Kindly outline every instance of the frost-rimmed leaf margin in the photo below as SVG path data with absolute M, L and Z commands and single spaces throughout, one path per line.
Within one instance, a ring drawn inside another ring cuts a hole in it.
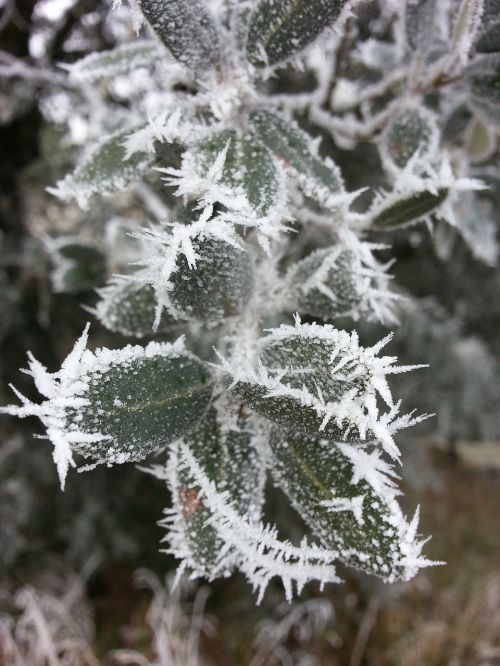
M 287 175 L 296 181 L 305 194 L 318 202 L 328 210 L 337 211 L 342 205 L 351 201 L 352 195 L 346 193 L 342 177 L 339 169 L 330 158 L 322 159 L 318 153 L 318 141 L 313 140 L 300 128 L 296 122 L 287 119 L 281 115 L 264 109 L 260 109 L 250 113 L 249 122 L 257 139 L 267 146 L 279 161 Z
M 288 602 L 293 598 L 293 584 L 299 593 L 307 582 L 318 580 L 322 588 L 325 583 L 336 583 L 341 582 L 332 563 L 338 558 L 338 553 L 307 542 L 305 536 L 299 546 L 294 546 L 288 541 L 279 539 L 277 529 L 273 526 L 253 523 L 236 511 L 227 492 L 219 492 L 201 468 L 187 445 L 181 442 L 173 451 L 176 466 L 184 466 L 195 481 L 199 489 L 199 497 L 212 514 L 209 522 L 226 544 L 226 550 L 232 549 L 231 564 L 243 573 L 258 595 L 257 604 L 261 602 L 271 578 L 278 577 L 282 581 Z M 175 533 L 175 522 L 176 510 L 165 509 L 165 518 L 160 524 L 170 532 L 164 540 L 170 542 Z M 178 569 L 179 577 L 189 566 L 189 562 L 183 561 Z M 166 468 L 162 474 L 156 474 L 166 479 L 169 472 Z M 164 552 L 171 553 L 170 548 Z
M 314 534 L 325 547 L 338 551 L 340 562 L 381 578 L 386 582 L 409 581 L 421 567 L 439 564 L 428 560 L 420 555 L 426 540 L 417 540 L 418 508 L 411 522 L 407 522 L 396 499 L 400 493 L 395 482 L 398 478 L 393 467 L 382 459 L 379 450 L 368 451 L 345 443 L 337 443 L 296 433 L 284 433 L 274 428 L 270 438 L 271 468 L 275 479 Z
M 206 577 L 210 580 L 231 574 L 237 564 L 234 550 L 227 546 L 211 523 L 212 515 L 200 498 L 197 480 L 184 465 L 178 465 L 180 444 L 187 446 L 199 466 L 214 485 L 217 492 L 224 491 L 229 496 L 233 508 L 252 525 L 257 526 L 261 518 L 266 477 L 266 459 L 263 453 L 267 442 L 268 426 L 260 418 L 247 412 L 241 417 L 241 406 L 226 392 L 222 392 L 215 400 L 204 421 L 171 445 L 169 457 L 163 473 L 172 496 L 172 507 L 168 513 L 170 520 L 168 533 L 163 540 L 169 543 L 168 552 L 182 562 L 182 567 L 190 569 L 192 577 Z
M 155 61 L 155 56 L 160 56 L 160 50 L 157 42 L 150 39 L 139 39 L 118 46 L 113 49 L 89 54 L 71 65 L 62 65 L 69 73 L 70 79 L 79 82 L 93 82 L 103 78 L 114 77 L 142 67 L 151 66 Z
M 128 136 L 133 132 L 135 128 L 121 129 L 114 133 L 105 137 L 87 151 L 74 171 L 58 182 L 56 186 L 47 188 L 48 192 L 65 202 L 75 200 L 81 208 L 86 208 L 92 195 L 97 193 L 104 194 L 113 193 L 123 189 L 131 183 L 140 179 L 149 165 L 153 163 L 154 155 L 144 152 L 135 152 L 127 156 L 127 150 L 124 144 Z
M 380 153 L 384 166 L 389 173 L 395 173 L 404 168 L 413 155 L 417 154 L 419 159 L 425 158 L 430 161 L 437 151 L 439 140 L 439 130 L 435 114 L 427 108 L 413 100 L 408 100 L 402 107 L 398 107 L 397 113 L 390 119 L 380 136 L 378 144 Z M 413 135 L 404 137 L 407 141 L 406 146 L 402 146 L 403 150 L 399 154 L 391 150 L 391 141 L 394 142 L 394 132 L 403 132 L 408 129 L 413 130 Z M 408 123 L 417 124 L 417 127 L 408 127 Z M 408 138 L 414 142 L 409 144 Z
M 439 167 L 435 169 L 429 164 L 425 164 L 425 173 L 421 172 L 422 164 L 418 152 L 410 159 L 405 168 L 398 173 L 391 192 L 381 192 L 377 194 L 365 216 L 364 226 L 375 231 L 390 231 L 394 229 L 409 227 L 420 222 L 430 223 L 433 215 L 445 220 L 453 226 L 453 212 L 450 204 L 456 194 L 461 192 L 486 189 L 485 185 L 478 179 L 465 177 L 456 177 L 452 170 L 448 157 L 444 157 Z
M 294 326 L 283 324 L 258 341 L 252 352 L 236 362 L 226 359 L 219 352 L 220 365 L 216 366 L 227 379 L 229 390 L 241 398 L 258 413 L 283 426 L 295 427 L 308 433 L 314 432 L 337 441 L 353 441 L 360 445 L 378 443 L 394 459 L 399 459 L 400 453 L 393 436 L 398 431 L 426 419 L 429 415 L 415 416 L 411 413 L 398 416 L 401 403 L 394 403 L 386 378 L 387 374 L 397 374 L 424 367 L 420 365 L 402 366 L 393 366 L 397 359 L 393 357 L 377 357 L 378 352 L 391 340 L 391 333 L 373 347 L 360 347 L 357 333 L 339 330 L 328 324 L 303 324 L 297 313 Z M 269 369 L 260 358 L 270 345 L 282 341 L 289 341 L 295 338 L 322 342 L 331 347 L 329 379 L 347 385 L 345 393 L 336 400 L 326 400 L 319 384 L 320 372 L 325 372 L 324 359 L 320 368 L 312 368 L 311 379 L 315 384 L 315 391 L 303 384 L 301 388 L 292 386 L 283 381 L 288 368 Z M 366 387 L 360 392 L 351 382 L 362 375 Z M 390 409 L 381 414 L 377 403 L 377 394 Z M 318 381 L 314 382 L 314 371 L 318 375 Z
M 215 154 L 211 165 L 206 163 L 200 171 L 200 140 L 193 144 L 183 153 L 181 168 L 177 169 L 171 168 L 161 168 L 157 170 L 165 174 L 164 181 L 171 187 L 175 187 L 176 196 L 197 199 L 200 207 L 222 204 L 226 210 L 218 214 L 219 219 L 235 225 L 256 229 L 258 241 L 265 251 L 270 255 L 270 241 L 279 238 L 282 231 L 286 230 L 284 222 L 292 219 L 287 200 L 286 175 L 278 162 L 271 153 L 267 154 L 267 148 L 262 144 L 261 155 L 268 171 L 272 176 L 272 188 L 274 196 L 256 204 L 255 197 L 252 203 L 244 183 L 235 178 L 227 179 L 226 164 L 232 141 L 229 137 L 222 149 Z M 222 133 L 219 129 L 209 134 L 199 137 L 204 143 Z M 234 130 L 224 130 L 229 134 Z
M 163 312 L 158 327 L 154 329 L 155 315 L 157 304 L 153 288 L 148 284 L 142 284 L 121 279 L 115 277 L 103 288 L 96 290 L 99 297 L 99 301 L 94 308 L 87 308 L 104 327 L 111 331 L 121 333 L 122 335 L 140 338 L 152 335 L 156 332 L 167 332 L 178 323 Z
M 198 0 L 169 0 L 165 2 L 158 0 L 138 0 L 139 7 L 156 35 L 178 61 L 194 70 L 205 69 L 217 62 L 219 58 L 219 42 L 218 33 L 214 17 L 205 2 Z
M 342 230 L 339 242 L 329 247 L 317 249 L 290 267 L 285 277 L 288 293 L 287 302 L 294 305 L 292 309 L 327 321 L 339 317 L 352 317 L 355 322 L 359 319 L 386 324 L 398 322 L 394 304 L 400 297 L 388 289 L 391 276 L 387 273 L 393 262 L 382 264 L 375 259 L 373 252 L 386 246 L 358 240 L 356 236 L 346 230 Z
M 183 261 L 188 270 L 195 270 L 200 256 L 195 249 L 196 244 L 206 241 L 221 242 L 227 249 L 241 253 L 242 259 L 241 265 L 234 264 L 235 269 L 245 267 L 250 269 L 253 265 L 251 258 L 245 247 L 241 238 L 236 234 L 234 226 L 218 214 L 213 217 L 214 207 L 209 205 L 202 212 L 198 219 L 189 224 L 173 222 L 145 229 L 133 235 L 143 242 L 145 251 L 136 264 L 142 268 L 132 275 L 125 275 L 120 277 L 143 285 L 150 284 L 155 291 L 156 299 L 155 317 L 153 327 L 155 331 L 160 322 L 163 311 L 175 319 L 183 320 L 190 317 L 176 300 L 174 281 L 179 271 L 179 259 Z M 251 295 L 248 289 L 246 296 Z M 254 286 L 250 283 L 249 289 Z
M 298 595 L 309 581 L 318 581 L 322 590 L 325 583 L 338 583 L 342 581 L 337 575 L 334 563 L 342 558 L 338 551 L 309 542 L 305 536 L 297 547 L 286 540 L 280 540 L 276 527 L 262 523 L 254 524 L 236 511 L 227 492 L 217 491 L 215 485 L 202 470 L 192 452 L 186 444 L 180 442 L 174 450 L 175 466 L 184 466 L 196 482 L 199 489 L 198 497 L 212 513 L 209 523 L 232 551 L 232 565 L 244 574 L 254 591 L 258 592 L 257 605 L 261 602 L 269 582 L 276 577 L 282 581 L 287 601 L 292 601 L 295 586 Z M 400 523 L 403 548 L 406 552 L 401 559 L 403 578 L 408 580 L 416 574 L 419 568 L 440 564 L 419 556 L 424 543 L 416 538 L 418 511 L 409 525 L 404 521 Z M 160 524 L 171 533 L 176 513 L 166 508 L 164 520 Z M 367 475 L 356 462 L 357 449 L 352 449 L 355 472 L 363 480 Z M 189 567 L 189 563 L 183 560 L 178 569 L 178 577 Z M 166 468 L 155 473 L 161 478 L 167 478 L 170 471 Z M 369 483 L 374 483 L 375 475 L 371 474 Z M 164 541 L 170 541 L 173 534 L 168 534 Z M 344 454 L 349 458 L 349 451 Z
M 12 405 L 0 408 L 1 412 L 20 417 L 37 416 L 46 428 L 46 437 L 54 446 L 53 456 L 63 490 L 69 466 L 75 467 L 72 446 L 83 447 L 109 443 L 110 454 L 83 469 L 90 469 L 100 462 L 108 464 L 139 460 L 144 457 L 113 450 L 114 439 L 110 433 L 88 432 L 78 427 L 82 422 L 81 412 L 88 406 L 94 407 L 85 395 L 90 389 L 92 379 L 115 368 L 126 368 L 136 361 L 145 362 L 156 359 L 180 359 L 197 364 L 203 375 L 203 384 L 196 387 L 204 405 L 208 407 L 212 389 L 209 374 L 199 360 L 185 349 L 184 338 L 180 337 L 173 343 L 150 342 L 147 346 L 129 345 L 121 349 L 98 348 L 93 352 L 87 349 L 89 325 L 87 324 L 81 336 L 76 342 L 72 350 L 63 362 L 59 371 L 51 373 L 29 353 L 29 368 L 25 372 L 33 377 L 36 388 L 47 399 L 39 404 L 30 401 L 12 386 L 11 387 L 21 402 L 22 406 Z M 201 403 L 195 412 L 199 418 L 204 414 Z M 179 431 L 170 435 L 170 442 L 180 435 Z M 165 432 L 164 446 L 169 440 L 169 433 Z M 191 414 L 187 427 L 194 422 Z M 116 403 L 116 408 L 122 407 Z
M 286 60 L 295 55 L 313 42 L 325 29 L 334 24 L 344 7 L 349 4 L 346 0 L 260 0 L 250 16 L 247 37 L 247 58 L 254 66 L 261 67 L 277 64 Z

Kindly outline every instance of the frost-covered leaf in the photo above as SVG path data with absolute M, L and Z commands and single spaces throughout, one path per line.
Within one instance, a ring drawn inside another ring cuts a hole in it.
M 276 527 L 254 523 L 251 516 L 240 515 L 234 506 L 228 492 L 216 488 L 186 444 L 181 441 L 178 446 L 177 466 L 185 469 L 199 489 L 198 497 L 209 512 L 208 520 L 225 546 L 226 553 L 231 549 L 234 566 L 243 573 L 252 585 L 259 593 L 257 604 L 261 601 L 265 591 L 271 579 L 278 577 L 283 583 L 287 600 L 292 601 L 294 583 L 299 594 L 306 582 L 314 580 L 320 581 L 321 586 L 328 582 L 340 582 L 332 563 L 337 559 L 339 553 L 308 543 L 304 537 L 299 546 L 292 545 L 289 541 L 279 539 Z M 169 511 L 163 524 L 170 529 L 172 521 Z
M 105 281 L 106 275 L 105 255 L 94 246 L 84 243 L 74 238 L 62 238 L 45 242 L 53 264 L 50 277 L 54 291 L 58 293 L 65 293 L 74 294 L 95 289 Z
M 404 168 L 412 157 L 418 152 L 419 157 L 424 158 L 432 157 L 437 147 L 438 141 L 438 129 L 434 115 L 424 107 L 416 105 L 408 105 L 405 109 L 399 110 L 395 116 L 391 118 L 380 138 L 380 151 L 385 166 L 390 170 Z
M 157 305 L 154 289 L 148 284 L 143 285 L 123 280 L 114 282 L 99 291 L 100 299 L 95 308 L 95 315 L 102 325 L 111 331 L 121 333 L 122 335 L 140 338 L 151 335 L 155 332 L 160 333 L 169 331 L 177 322 L 163 311 L 158 327 L 154 331 L 154 324 Z
M 290 499 L 293 505 L 313 532 L 327 548 L 337 550 L 341 561 L 365 572 L 379 576 L 387 582 L 412 579 L 420 567 L 431 564 L 420 553 L 424 542 L 417 539 L 418 511 L 412 523 L 407 522 L 396 500 L 398 492 L 395 482 L 397 478 L 392 466 L 383 461 L 377 451 L 371 453 L 347 444 L 338 444 L 327 440 L 300 434 L 283 433 L 275 430 L 269 440 L 272 451 L 271 465 L 274 478 Z
M 255 211 L 257 215 L 265 215 L 275 205 L 279 190 L 279 180 L 272 156 L 268 149 L 261 143 L 249 136 L 245 137 L 234 131 L 226 130 L 212 137 L 197 146 L 192 157 L 194 169 L 202 177 L 207 176 L 218 156 L 225 150 L 225 157 L 220 178 L 218 184 L 228 187 L 228 197 L 234 197 L 243 194 L 250 205 Z
M 470 104 L 476 109 L 478 113 L 488 121 L 500 127 L 500 53 L 499 53 L 476 58 L 474 62 L 464 71 L 465 79 L 468 86 Z
M 99 463 L 111 464 L 142 460 L 150 453 L 168 444 L 195 425 L 207 408 L 211 394 L 210 376 L 203 364 L 184 349 L 183 339 L 179 338 L 175 343 L 150 343 L 145 347 L 129 345 L 117 351 L 99 347 L 94 353 L 86 349 L 88 326 L 57 373 L 49 373 L 33 356 L 29 357 L 29 370 L 39 391 L 47 400 L 39 404 L 32 403 L 16 391 L 23 405 L 5 407 L 2 411 L 21 417 L 38 416 L 46 428 L 48 437 L 54 445 L 54 459 L 63 485 L 69 465 L 74 465 L 73 452 Z
M 145 243 L 145 254 L 140 263 L 145 267 L 132 278 L 141 284 L 149 284 L 154 288 L 157 301 L 155 326 L 163 309 L 174 318 L 215 322 L 239 313 L 250 297 L 253 287 L 254 274 L 253 259 L 248 251 L 237 237 L 232 226 L 216 218 L 210 219 L 213 211 L 209 206 L 197 222 L 186 224 L 174 223 L 169 232 L 158 229 L 145 230 L 141 236 Z
M 131 129 L 119 131 L 112 135 L 107 137 L 89 151 L 74 171 L 59 182 L 55 188 L 49 188 L 49 192 L 64 201 L 75 199 L 80 206 L 85 207 L 90 197 L 97 193 L 111 193 L 124 188 L 130 183 L 140 179 L 143 175 L 145 170 L 153 161 L 153 156 L 145 152 L 135 152 L 127 157 L 126 150 L 124 143 L 131 131 Z
M 287 275 L 287 284 L 290 294 L 290 301 L 294 310 L 317 317 L 327 321 L 342 316 L 350 316 L 356 319 L 361 318 L 371 321 L 394 321 L 394 317 L 392 303 L 395 297 L 388 290 L 389 279 L 382 265 L 378 264 L 371 253 L 368 244 L 358 244 L 352 249 L 340 244 L 316 250 L 306 257 L 292 266 Z
M 205 3 L 199 0 L 140 0 L 140 6 L 146 18 L 156 34 L 177 60 L 195 70 L 207 68 L 218 60 L 219 52 L 218 34 L 214 19 Z
M 306 195 L 318 200 L 327 207 L 336 203 L 344 192 L 343 184 L 340 172 L 337 166 L 329 159 L 323 160 L 317 156 L 317 146 L 313 144 L 311 138 L 294 123 L 290 122 L 275 114 L 264 111 L 258 111 L 251 114 L 250 120 L 256 135 L 276 156 L 290 175 L 295 178 Z
M 271 152 L 259 141 L 252 136 L 242 134 L 232 130 L 225 130 L 208 137 L 185 151 L 180 169 L 160 169 L 167 174 L 166 182 L 172 186 L 176 186 L 176 195 L 196 199 L 204 205 L 221 204 L 226 210 L 224 218 L 234 224 L 256 228 L 260 243 L 268 250 L 269 238 L 277 238 L 283 228 L 282 221 L 289 216 L 286 204 L 286 193 L 283 174 Z
M 415 156 L 410 160 L 406 167 L 398 173 L 394 183 L 392 192 L 382 192 L 377 194 L 367 214 L 367 222 L 373 230 L 389 230 L 406 227 L 421 221 L 430 222 L 433 215 L 445 219 L 452 223 L 451 218 L 450 203 L 457 194 L 461 192 L 485 189 L 481 181 L 470 178 L 459 178 L 455 176 L 446 156 L 437 171 L 428 163 L 421 164 Z M 418 170 L 422 166 L 424 170 L 424 175 L 420 175 Z
M 115 47 L 114 49 L 102 52 L 92 53 L 79 60 L 75 63 L 67 67 L 73 80 L 84 82 L 92 82 L 104 78 L 109 78 L 128 73 L 138 68 L 151 66 L 161 54 L 157 43 L 152 40 L 138 40 Z
M 500 0 L 484 0 L 484 4 L 483 13 L 481 17 L 481 24 L 474 45 L 477 52 L 482 53 L 491 53 L 500 52 Z
M 192 141 L 197 132 L 205 135 L 204 126 L 194 118 L 186 106 L 177 102 L 173 111 L 170 107 L 150 116 L 147 123 L 129 132 L 124 142 L 127 159 L 137 153 L 155 153 L 158 166 L 163 167 L 174 166 L 179 162 L 183 147 L 190 140 Z
M 435 192 L 424 190 L 406 195 L 390 197 L 384 202 L 374 208 L 371 213 L 371 224 L 373 229 L 380 230 L 389 230 L 406 227 L 416 223 L 435 213 L 447 198 L 449 192 L 444 187 Z
M 405 417 L 397 421 L 398 405 L 394 404 L 386 379 L 387 374 L 403 372 L 414 367 L 392 367 L 396 359 L 392 357 L 377 357 L 378 351 L 387 343 L 391 336 L 370 348 L 361 348 L 356 334 L 338 330 L 329 325 L 301 324 L 297 316 L 295 326 L 281 326 L 260 340 L 253 356 L 244 362 L 233 363 L 223 360 L 222 369 L 232 380 L 230 389 L 258 413 L 287 428 L 308 434 L 321 433 L 329 439 L 359 444 L 379 441 L 392 457 L 400 456 L 393 438 L 393 432 L 411 422 Z M 388 407 L 386 412 L 380 412 L 377 394 Z
M 265 476 L 264 464 L 257 445 L 259 432 L 255 425 L 255 420 L 247 415 L 238 416 L 239 405 L 225 400 L 221 410 L 212 407 L 202 422 L 183 439 L 200 467 L 219 492 L 225 492 L 235 511 L 253 524 L 259 524 Z M 169 486 L 173 497 L 173 507 L 170 513 L 171 525 L 166 539 L 169 543 L 169 550 L 196 574 L 212 579 L 229 573 L 235 566 L 234 550 L 228 549 L 209 520 L 214 516 L 204 504 L 197 481 L 186 467 L 178 464 L 179 450 L 175 447 L 167 464 Z
M 254 10 L 249 23 L 247 42 L 247 55 L 250 62 L 257 66 L 274 65 L 287 59 L 300 51 L 318 37 L 324 29 L 332 25 L 338 17 L 343 7 L 347 4 L 347 0 L 260 0 Z
M 253 285 L 253 263 L 248 251 L 238 249 L 221 240 L 208 238 L 203 240 L 193 240 L 193 248 L 197 258 L 195 267 L 190 267 L 187 259 L 184 255 L 180 256 L 170 280 L 169 300 L 174 311 L 187 318 L 209 321 L 216 321 L 238 314 L 250 297 Z

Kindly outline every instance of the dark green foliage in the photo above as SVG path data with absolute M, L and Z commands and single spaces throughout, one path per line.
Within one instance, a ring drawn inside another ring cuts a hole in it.
M 279 187 L 278 178 L 271 153 L 264 145 L 256 141 L 250 136 L 243 136 L 232 130 L 227 130 L 214 136 L 199 146 L 197 157 L 202 175 L 206 175 L 220 152 L 228 145 L 221 181 L 220 182 L 232 188 L 242 188 L 251 207 L 259 214 L 266 214 L 276 202 Z
M 221 240 L 211 238 L 193 239 L 193 247 L 199 257 L 194 268 L 190 268 L 184 254 L 177 258 L 177 268 L 170 278 L 171 288 L 169 298 L 174 307 L 184 318 L 208 321 L 217 321 L 236 314 L 241 310 L 250 297 L 253 285 L 253 262 L 248 252 L 244 249 L 238 249 Z
M 203 69 L 215 63 L 218 59 L 218 37 L 215 23 L 204 2 L 197 0 L 140 0 L 140 6 L 146 18 L 162 42 L 180 62 L 194 69 Z
M 259 359 L 268 370 L 279 372 L 283 369 L 287 372 L 282 376 L 282 381 L 295 388 L 300 388 L 304 385 L 312 392 L 316 391 L 319 385 L 325 401 L 339 401 L 346 392 L 356 389 L 356 394 L 361 394 L 367 387 L 367 376 L 359 376 L 349 381 L 337 379 L 332 373 L 332 367 L 340 360 L 332 361 L 332 355 L 337 347 L 333 342 L 320 336 L 316 337 L 311 336 L 303 337 L 297 335 L 269 342 L 263 346 Z M 346 371 L 353 366 L 353 361 L 345 365 Z
M 346 421 L 340 427 L 335 421 L 331 420 L 324 426 L 324 416 L 319 414 L 314 407 L 304 406 L 299 399 L 289 396 L 269 397 L 269 392 L 267 388 L 254 383 L 238 381 L 231 390 L 259 414 L 284 427 L 292 428 L 303 434 L 317 433 L 335 441 L 343 441 L 352 443 L 367 442 L 374 442 L 375 438 L 372 432 L 367 433 L 366 438 L 362 440 L 360 433 L 356 425 Z
M 153 288 L 149 284 L 143 285 L 132 282 L 123 281 L 107 286 L 101 293 L 101 299 L 96 308 L 96 316 L 103 325 L 110 330 L 125 335 L 139 338 L 152 335 L 157 303 Z M 156 332 L 167 332 L 176 322 L 164 312 Z
M 94 289 L 104 282 L 106 275 L 105 255 L 96 248 L 90 245 L 70 241 L 66 244 L 61 243 L 54 251 L 52 256 L 54 267 L 52 279 L 55 291 L 62 293 L 76 294 Z
M 272 113 L 265 111 L 251 113 L 250 120 L 256 135 L 276 156 L 286 168 L 307 179 L 312 187 L 322 188 L 332 194 L 338 194 L 342 189 L 342 182 L 340 174 L 336 166 L 332 163 L 327 163 L 316 157 L 311 151 L 311 139 L 297 126 Z
M 74 198 L 83 206 L 94 193 L 110 193 L 124 188 L 130 183 L 138 180 L 143 176 L 144 170 L 153 160 L 153 155 L 142 152 L 135 152 L 128 158 L 123 143 L 132 131 L 128 129 L 118 132 L 105 139 L 85 156 L 74 172 L 58 183 L 58 187 L 51 191 L 64 200 Z
M 384 158 L 398 168 L 404 168 L 412 156 L 418 151 L 421 157 L 430 151 L 436 130 L 431 119 L 430 114 L 419 108 L 407 108 L 397 113 L 391 120 L 387 126 L 382 137 L 381 146 Z
M 401 536 L 398 532 L 400 513 L 395 501 L 374 491 L 373 487 L 364 479 L 356 479 L 354 465 L 347 455 L 333 442 L 312 436 L 288 433 L 274 430 L 270 440 L 272 452 L 272 470 L 275 480 L 288 496 L 294 507 L 325 546 L 338 551 L 340 560 L 354 567 L 386 579 L 394 580 L 406 578 L 405 553 L 401 545 Z M 338 500 L 337 511 L 320 503 Z M 344 506 L 354 501 L 352 508 L 342 508 L 343 500 L 347 500 Z
M 434 213 L 446 199 L 448 195 L 448 190 L 443 188 L 435 194 L 426 190 L 408 195 L 404 195 L 391 201 L 384 206 L 377 208 L 372 218 L 372 228 L 376 230 L 388 230 L 406 227 L 411 225 Z
M 75 444 L 71 447 L 78 453 L 102 461 L 117 462 L 142 460 L 150 453 L 166 445 L 195 425 L 198 420 L 203 417 L 211 396 L 210 376 L 203 364 L 194 357 L 186 354 L 167 356 L 158 354 L 147 357 L 132 357 L 122 362 L 112 362 L 102 367 L 98 364 L 85 379 L 86 387 L 82 395 L 87 401 L 86 405 L 77 409 L 69 408 L 66 413 L 67 429 L 108 437 L 101 442 Z
M 224 428 L 216 409 L 212 407 L 200 425 L 183 438 L 208 478 L 214 482 L 219 492 L 227 492 L 235 510 L 241 515 L 253 521 L 259 518 L 261 504 L 264 475 L 261 457 L 257 448 L 255 434 L 248 416 L 242 410 L 233 427 L 240 430 Z M 214 574 L 221 574 L 217 567 L 224 544 L 217 535 L 213 526 L 207 523 L 212 514 L 198 497 L 198 489 L 194 480 L 185 468 L 181 468 L 176 475 L 176 486 L 173 490 L 178 505 L 179 517 L 184 523 L 184 532 L 192 560 L 197 570 L 210 578 Z
M 352 312 L 360 305 L 363 295 L 359 290 L 359 276 L 354 275 L 353 266 L 354 255 L 349 251 L 338 252 L 334 246 L 317 250 L 295 264 L 288 277 L 291 296 L 295 303 L 298 312 L 315 316 L 327 321 Z
M 332 418 L 324 423 L 324 413 L 317 408 L 324 402 L 338 403 L 348 392 L 352 392 L 353 399 L 363 395 L 366 390 L 370 378 L 368 372 L 347 379 L 338 377 L 332 371 L 332 367 L 340 360 L 334 352 L 336 347 L 333 341 L 319 337 L 290 336 L 269 342 L 263 346 L 258 361 L 271 375 L 280 375 L 280 385 L 285 388 L 280 395 L 272 395 L 268 387 L 257 382 L 237 381 L 232 390 L 246 402 L 258 413 L 281 425 L 306 433 L 322 433 L 330 439 L 354 442 L 360 442 L 362 438 L 357 425 L 348 415 L 338 422 Z M 304 387 L 312 399 L 306 401 L 311 404 L 306 404 L 299 393 Z M 343 367 L 346 373 L 353 369 L 355 361 L 351 360 Z M 373 433 L 368 432 L 366 436 L 368 441 L 373 440 Z M 297 393 L 290 395 L 287 389 L 296 389 Z
M 333 24 L 346 4 L 346 0 L 260 0 L 252 15 L 249 25 L 247 43 L 247 54 L 250 61 L 257 66 L 274 65 L 287 59 L 297 53 L 319 36 L 324 29 Z

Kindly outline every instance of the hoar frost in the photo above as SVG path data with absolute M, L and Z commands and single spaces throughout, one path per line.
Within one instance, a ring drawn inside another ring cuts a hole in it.
M 423 366 L 396 366 L 396 357 L 380 355 L 391 335 L 372 346 L 362 346 L 357 331 L 342 330 L 346 320 L 396 326 L 405 313 L 403 294 L 391 284 L 390 233 L 420 224 L 452 235 L 456 229 L 478 258 L 495 264 L 494 204 L 487 202 L 477 163 L 488 173 L 497 148 L 499 45 L 495 37 L 498 20 L 490 2 L 379 2 L 377 20 L 367 21 L 361 2 L 340 0 L 262 0 L 247 2 L 129 0 L 135 28 L 143 31 L 140 38 L 71 64 L 63 75 L 74 99 L 81 99 L 89 139 L 72 171 L 50 191 L 61 199 L 89 207 L 102 194 L 112 211 L 106 233 L 107 285 L 96 284 L 98 299 L 89 310 L 108 331 L 141 338 L 173 339 L 182 331 L 201 358 L 186 350 L 183 340 L 87 351 L 88 327 L 58 372 L 50 373 L 30 355 L 29 370 L 44 400 L 36 405 L 18 393 L 22 405 L 4 408 L 10 415 L 39 417 L 47 430 L 62 485 L 76 454 L 107 464 L 141 460 L 162 448 L 167 462 L 153 467 L 172 493 L 172 507 L 165 511 L 166 547 L 191 573 L 211 579 L 241 570 L 261 597 L 272 577 L 282 579 L 288 599 L 308 581 L 339 582 L 334 563 L 340 561 L 388 581 L 407 580 L 430 563 L 423 555 L 417 516 L 408 521 L 399 507 L 394 462 L 401 461 L 395 434 L 427 417 L 404 413 L 389 389 L 388 376 Z M 268 472 L 319 542 L 294 545 L 262 520 L 263 493 Z M 116 226 L 124 189 L 134 218 Z M 53 275 L 56 286 L 62 283 L 60 262 Z

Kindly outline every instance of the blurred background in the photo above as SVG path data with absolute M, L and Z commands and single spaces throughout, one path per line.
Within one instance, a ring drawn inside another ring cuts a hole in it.
M 64 492 L 60 491 L 49 443 L 33 437 L 40 424 L 3 417 L 0 422 L 0 664 L 19 666 L 54 666 L 87 664 L 261 666 L 276 664 L 372 666 L 500 665 L 500 434 L 499 385 L 500 276 L 497 268 L 477 259 L 453 230 L 436 227 L 433 237 L 425 227 L 391 236 L 395 282 L 416 299 L 407 303 L 391 350 L 405 363 L 429 363 L 432 369 L 395 378 L 393 386 L 406 405 L 437 415 L 403 437 L 405 506 L 409 513 L 421 505 L 421 532 L 434 535 L 425 552 L 431 559 L 444 560 L 447 566 L 424 570 L 409 584 L 384 585 L 359 573 L 341 569 L 346 584 L 320 591 L 312 584 L 293 605 L 284 604 L 280 585 L 271 586 L 259 608 L 250 589 L 240 575 L 209 585 L 184 581 L 173 591 L 174 560 L 160 552 L 162 532 L 157 523 L 169 501 L 164 483 L 129 465 L 72 475 Z M 134 37 L 129 10 L 105 0 L 0 0 L 0 405 L 12 402 L 9 382 L 35 400 L 32 382 L 21 373 L 28 349 L 50 370 L 58 368 L 90 317 L 83 307 L 95 304 L 95 291 L 116 268 L 116 257 L 126 258 L 126 230 L 149 219 L 140 191 L 132 190 L 111 198 L 99 197 L 86 211 L 60 202 L 45 190 L 66 174 L 93 133 L 90 111 L 94 90 L 70 86 L 59 65 Z M 363 187 L 381 170 L 376 152 L 367 142 L 346 153 L 325 143 L 341 166 L 349 188 Z M 492 185 L 483 203 L 500 223 L 499 140 L 477 167 Z M 267 509 L 288 535 L 299 535 L 304 528 L 277 490 L 270 491 Z M 112 347 L 123 343 L 94 322 L 93 341 Z M 376 3 L 366 2 L 359 14 L 360 35 L 376 14 Z M 303 84 L 302 76 L 285 70 L 275 85 Z M 360 332 L 365 344 L 385 333 L 374 326 Z M 127 81 L 117 81 L 110 93 L 118 106 Z M 447 142 L 460 141 L 450 125 Z

